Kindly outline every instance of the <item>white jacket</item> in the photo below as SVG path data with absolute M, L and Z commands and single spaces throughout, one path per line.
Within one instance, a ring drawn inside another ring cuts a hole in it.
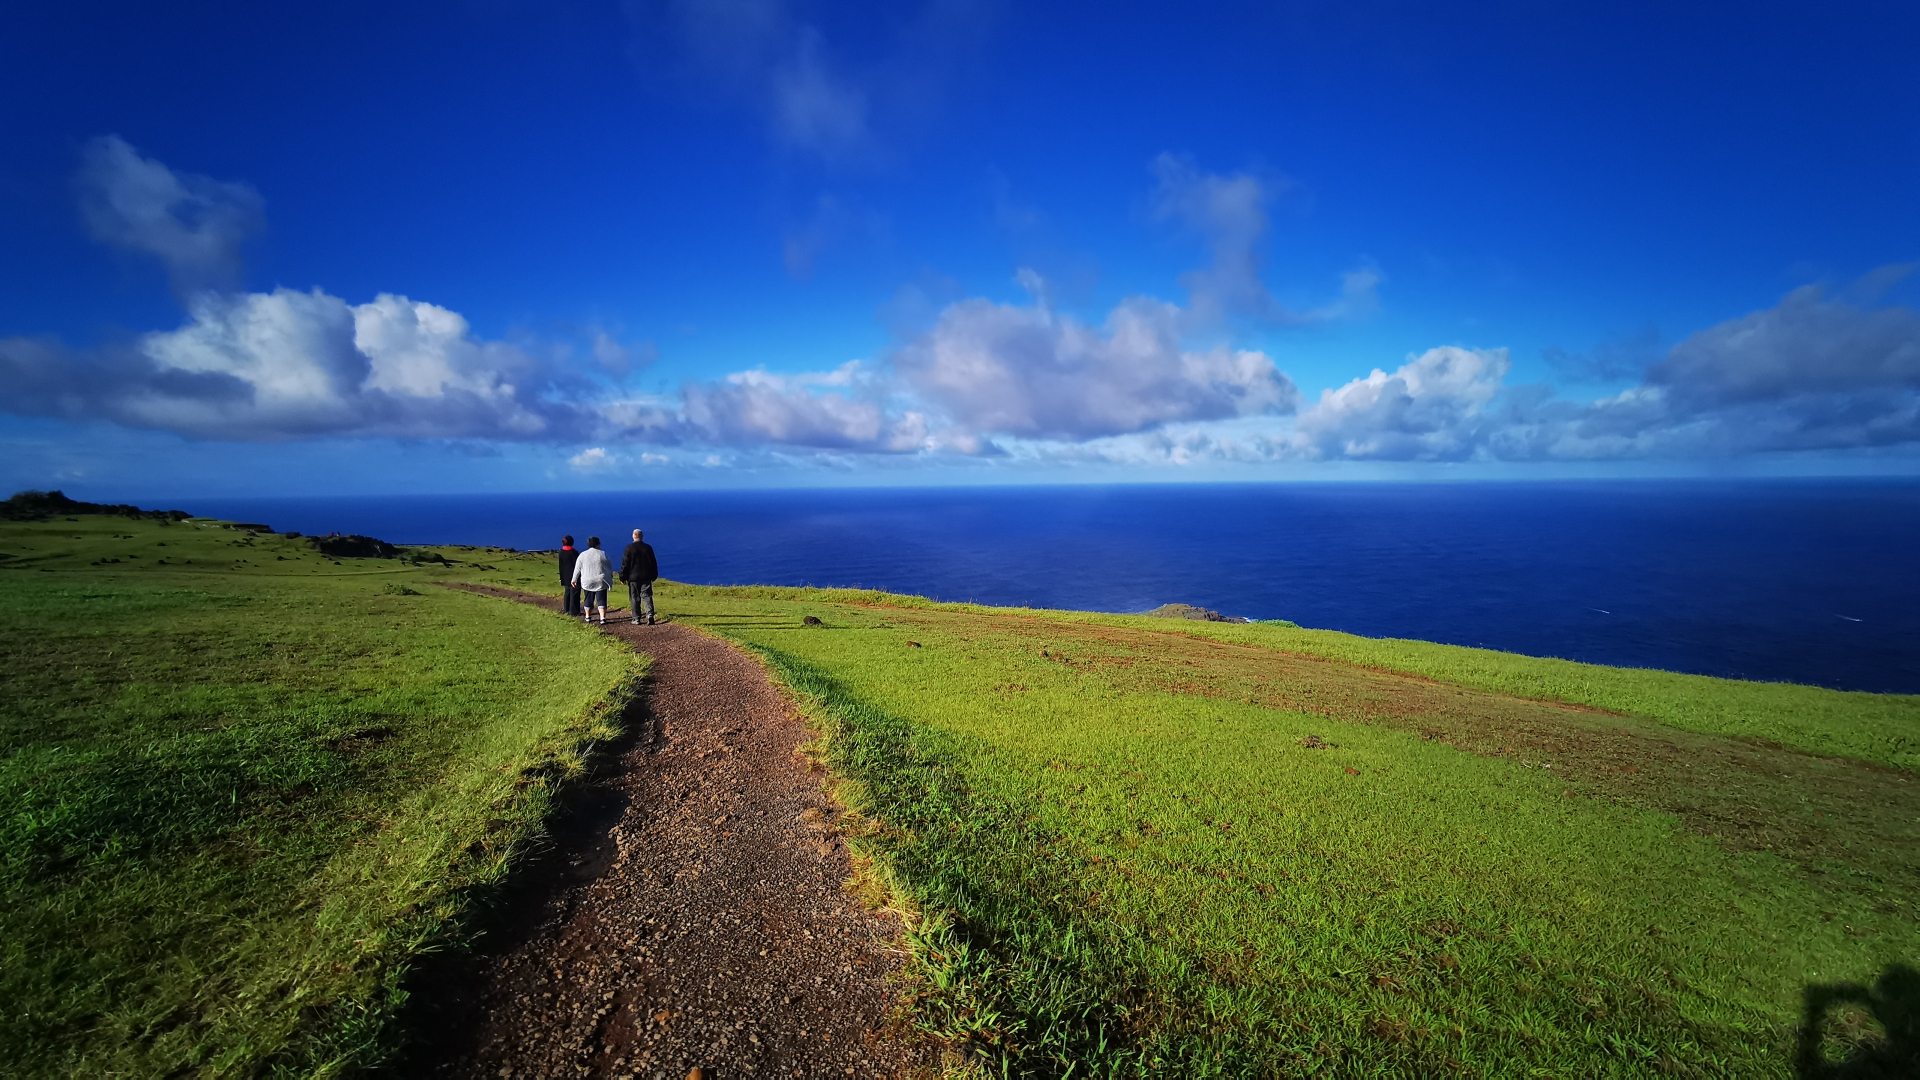
M 573 574 L 573 583 L 591 591 L 605 590 L 610 587 L 612 576 L 612 565 L 609 557 L 603 550 L 596 548 L 589 548 L 580 552 Z

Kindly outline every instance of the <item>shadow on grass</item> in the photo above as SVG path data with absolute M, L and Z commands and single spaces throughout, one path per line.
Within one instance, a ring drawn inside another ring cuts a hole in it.
M 630 765 L 629 754 L 657 750 L 665 734 L 651 707 L 651 676 L 624 713 L 621 737 L 594 748 L 585 777 L 557 788 L 543 829 L 515 859 L 504 881 L 473 894 L 462 937 L 443 950 L 419 958 L 402 983 L 406 999 L 397 1023 L 402 1047 L 381 1072 L 401 1076 L 442 1074 L 471 1057 L 480 1029 L 482 997 L 492 983 L 486 973 L 504 957 L 556 921 L 564 924 L 590 884 L 612 866 L 617 852 L 610 831 L 622 820 L 631 800 L 615 782 Z
M 1920 970 L 1898 963 L 1887 966 L 1871 988 L 1857 983 L 1815 984 L 1805 989 L 1805 1018 L 1799 1033 L 1795 1065 L 1800 1080 L 1872 1080 L 1920 1076 Z M 1884 1034 L 1876 1036 L 1862 1023 L 1869 1016 Z M 1836 1060 L 1828 1055 L 1827 1047 L 1844 1048 L 1845 1056 Z

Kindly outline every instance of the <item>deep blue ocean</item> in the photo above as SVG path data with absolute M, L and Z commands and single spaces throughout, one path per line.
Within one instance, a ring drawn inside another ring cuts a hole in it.
M 600 535 L 616 551 L 634 527 L 644 528 L 667 577 L 687 582 L 853 585 L 991 604 L 1134 612 L 1177 600 L 1251 618 L 1614 664 L 1884 692 L 1920 694 L 1920 481 L 1815 481 L 1322 484 L 870 489 L 343 498 L 181 500 L 184 510 L 308 533 L 357 532 L 400 543 L 457 543 L 551 549 L 563 533 Z

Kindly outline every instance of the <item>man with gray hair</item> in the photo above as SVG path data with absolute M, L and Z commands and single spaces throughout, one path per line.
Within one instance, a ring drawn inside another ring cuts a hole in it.
M 644 604 L 644 623 L 652 626 L 655 622 L 655 610 L 653 594 L 653 583 L 659 577 L 657 560 L 653 548 L 642 541 L 643 531 L 635 528 L 632 533 L 633 541 L 625 548 L 618 577 L 629 586 L 630 608 L 634 624 L 643 622 L 642 609 Z

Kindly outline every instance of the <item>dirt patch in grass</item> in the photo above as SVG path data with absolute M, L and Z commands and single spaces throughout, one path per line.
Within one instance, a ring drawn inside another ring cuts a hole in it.
M 1525 699 L 1441 683 L 1429 678 L 1179 634 L 1022 618 L 995 618 L 995 631 L 1025 637 L 1035 651 L 1118 687 L 1147 683 L 1166 690 L 1408 731 L 1472 754 L 1503 758 L 1565 778 L 1568 797 L 1603 798 L 1678 815 L 1691 830 L 1736 849 L 1771 851 L 1818 875 L 1839 870 L 1920 888 L 1920 785 L 1911 773 L 1859 761 L 1822 757 L 1753 740 L 1705 735 L 1585 706 Z M 889 614 L 898 623 L 929 623 L 964 636 L 970 616 L 900 611 Z

